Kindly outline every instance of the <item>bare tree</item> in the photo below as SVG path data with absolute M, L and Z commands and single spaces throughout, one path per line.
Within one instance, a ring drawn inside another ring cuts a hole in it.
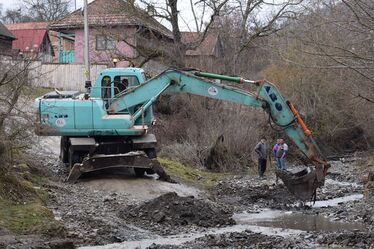
M 374 133 L 371 125 L 374 121 L 374 115 L 372 115 L 372 107 L 374 92 L 374 63 L 372 31 L 373 27 L 373 1 L 357 0 L 342 1 L 310 1 L 304 7 L 303 15 L 299 15 L 296 20 L 288 20 L 284 29 L 269 37 L 267 45 L 276 52 L 270 60 L 270 64 L 263 72 L 266 78 L 278 83 L 285 95 L 298 104 L 301 111 L 305 116 L 306 121 L 320 138 L 336 151 L 368 148 L 374 144 Z
M 374 63 L 373 41 L 374 23 L 374 2 L 369 0 L 344 0 L 340 2 L 332 1 L 319 2 L 315 0 L 313 5 L 307 5 L 305 11 L 306 15 L 302 16 L 298 21 L 292 24 L 292 29 L 287 31 L 288 42 L 288 46 L 298 50 L 299 55 L 287 53 L 287 49 L 278 51 L 282 58 L 289 62 L 302 67 L 312 67 L 318 69 L 327 69 L 346 74 L 346 79 L 351 78 L 350 86 L 353 95 L 370 103 L 374 103 Z M 304 54 L 314 58 L 316 58 L 313 64 L 308 63 L 311 61 L 301 61 L 300 54 Z
M 230 67 L 225 70 L 229 73 L 240 74 L 247 73 L 249 60 L 253 60 L 253 48 L 259 47 L 263 47 L 263 39 L 282 30 L 289 19 L 292 19 L 299 15 L 300 9 L 299 7 L 304 0 L 287 0 L 277 1 L 255 0 L 236 0 L 231 2 L 224 8 L 223 13 L 217 20 L 216 27 L 225 37 L 226 42 L 227 57 Z
M 0 135 L 1 139 L 0 144 L 0 156 L 2 163 L 0 166 L 0 171 L 4 172 L 9 162 L 12 158 L 11 156 L 13 151 L 18 150 L 25 147 L 28 143 L 30 135 L 32 127 L 30 124 L 33 118 L 30 114 L 29 106 L 30 100 L 27 96 L 26 89 L 28 86 L 28 72 L 30 69 L 31 61 L 27 60 L 19 61 L 3 60 L 0 64 L 0 70 L 1 74 L 0 81 Z
M 171 26 L 173 42 L 172 54 L 169 54 L 170 64 L 177 67 L 185 67 L 185 55 L 187 50 L 197 48 L 206 37 L 212 26 L 216 17 L 219 16 L 222 9 L 229 0 L 203 0 L 195 1 L 191 0 L 190 3 L 194 17 L 196 27 L 196 31 L 200 34 L 194 42 L 187 43 L 182 40 L 180 25 L 181 21 L 180 16 L 181 11 L 178 6 L 179 0 L 174 0 L 156 1 L 140 0 L 140 3 L 147 11 L 146 15 L 150 15 L 152 18 L 156 18 L 157 20 L 167 22 Z M 162 55 L 166 56 L 165 51 L 157 51 L 156 49 L 152 49 L 150 53 L 151 57 Z M 197 5 L 203 10 L 202 15 L 204 16 L 197 16 L 195 9 Z M 146 18 L 144 14 L 145 12 L 134 11 L 133 13 L 143 18 Z M 133 1 L 132 5 L 135 10 L 137 7 Z M 208 14 L 209 18 L 205 18 Z M 203 20 L 209 20 L 206 22 Z M 170 51 L 170 45 L 169 47 L 169 53 Z
M 3 22 L 8 23 L 12 23 L 29 22 L 33 20 L 33 19 L 29 14 L 22 11 L 22 8 L 17 8 L 15 9 L 9 9 L 5 11 L 1 18 Z
M 60 19 L 69 13 L 70 0 L 24 0 L 18 8 L 10 9 L 6 10 L 2 16 L 2 20 L 6 23 L 18 23 L 22 22 L 45 21 L 52 21 Z
M 23 5 L 28 9 L 29 13 L 33 18 L 36 21 L 52 21 L 60 19 L 64 17 L 65 15 L 69 14 L 69 9 L 70 1 L 68 0 L 24 0 Z

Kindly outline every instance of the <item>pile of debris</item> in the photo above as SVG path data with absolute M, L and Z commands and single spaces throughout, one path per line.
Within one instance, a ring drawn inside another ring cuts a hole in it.
M 370 232 L 350 232 L 334 233 L 322 236 L 318 239 L 318 243 L 327 245 L 330 247 L 341 247 L 345 248 L 349 247 L 360 248 L 371 248 L 374 243 L 374 236 L 373 232 L 368 231 Z
M 216 200 L 221 203 L 232 205 L 238 207 L 242 207 L 242 209 L 246 210 L 254 205 L 263 208 L 284 209 L 288 209 L 287 205 L 296 202 L 297 200 L 286 188 L 283 184 L 279 185 L 275 185 L 275 179 L 271 178 L 264 180 L 259 180 L 252 177 L 245 177 L 237 178 L 220 181 L 214 188 L 212 192 Z M 235 211 L 241 211 L 240 208 Z
M 127 221 L 130 221 L 135 224 L 148 229 L 157 230 L 168 233 L 175 231 L 177 227 L 191 226 L 206 227 L 214 227 L 232 225 L 236 223 L 232 218 L 233 213 L 232 210 L 226 207 L 204 200 L 197 199 L 192 196 L 186 197 L 182 197 L 173 192 L 170 192 L 139 205 L 127 207 L 125 210 L 121 211 L 120 216 Z M 165 229 L 166 226 L 170 229 Z M 163 229 L 157 229 L 163 227 Z
M 284 238 L 280 236 L 271 236 L 255 233 L 247 230 L 242 232 L 233 232 L 221 234 L 210 234 L 186 243 L 177 246 L 175 245 L 158 245 L 154 244 L 147 248 L 152 249 L 191 249 L 210 248 L 214 248 L 218 249 L 222 248 L 229 249 L 244 248 L 248 249 L 255 248 L 253 249 L 261 248 L 265 249 L 282 248 L 292 248 L 296 249 L 307 248 L 308 245 L 297 239 L 293 238 Z

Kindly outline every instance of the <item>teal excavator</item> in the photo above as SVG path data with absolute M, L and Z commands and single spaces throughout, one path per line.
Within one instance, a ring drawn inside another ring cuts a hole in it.
M 185 71 L 173 69 L 167 70 L 155 77 L 147 80 L 144 71 L 139 68 L 111 68 L 102 70 L 96 79 L 94 86 L 86 85 L 87 91 L 83 93 L 76 91 L 54 91 L 36 99 L 34 105 L 37 113 L 36 134 L 44 136 L 61 136 L 60 159 L 71 167 L 68 181 L 75 182 L 84 173 L 107 168 L 114 168 L 121 167 L 134 168 L 136 175 L 156 172 L 162 179 L 170 180 L 156 159 L 156 136 L 147 132 L 155 121 L 152 106 L 159 96 L 163 94 L 187 93 L 263 109 L 268 114 L 272 124 L 283 130 L 294 143 L 310 161 L 313 165 L 295 173 L 277 171 L 277 175 L 282 179 L 289 191 L 302 200 L 310 199 L 314 195 L 317 188 L 324 185 L 324 181 L 329 165 L 313 139 L 310 131 L 291 102 L 282 96 L 276 86 L 267 81 L 252 81 L 241 78 L 191 70 Z M 254 85 L 255 91 L 251 92 L 216 82 L 218 80 Z

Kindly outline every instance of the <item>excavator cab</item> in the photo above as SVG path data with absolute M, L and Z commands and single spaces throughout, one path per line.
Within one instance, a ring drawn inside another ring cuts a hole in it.
M 129 90 L 136 87 L 145 82 L 145 76 L 144 72 L 140 69 L 136 68 L 128 68 L 119 70 L 116 68 L 111 68 L 109 69 L 104 69 L 100 74 L 96 81 L 95 85 L 90 89 L 90 96 L 96 98 L 100 96 L 104 103 L 106 109 L 110 106 L 113 101 L 121 95 L 124 91 Z M 128 112 L 130 110 L 123 110 Z

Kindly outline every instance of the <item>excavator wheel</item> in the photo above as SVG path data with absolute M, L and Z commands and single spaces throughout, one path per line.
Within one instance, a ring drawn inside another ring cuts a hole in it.
M 68 138 L 63 136 L 62 135 L 60 142 L 60 156 L 59 156 L 61 161 L 65 164 L 69 163 L 69 159 L 68 142 Z

